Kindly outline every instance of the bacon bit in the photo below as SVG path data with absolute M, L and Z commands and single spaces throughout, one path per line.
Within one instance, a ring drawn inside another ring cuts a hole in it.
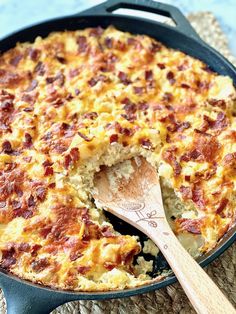
M 79 273 L 83 275 L 89 271 L 90 271 L 91 267 L 89 266 L 78 266 L 77 269 Z
M 189 66 L 186 62 L 177 66 L 178 71 L 183 71 L 188 69 L 189 67 Z
M 77 96 L 82 92 L 80 90 L 76 88 L 75 91 L 75 95 Z
M 174 73 L 171 71 L 169 71 L 166 76 L 166 77 L 171 85 L 173 85 L 176 81 L 174 77 Z
M 190 151 L 189 155 L 190 159 L 196 160 L 197 159 L 201 156 L 201 152 L 197 151 L 199 150 L 193 149 L 194 150 Z
M 198 92 L 203 92 L 208 90 L 209 88 L 209 83 L 205 81 L 196 80 L 198 81 L 195 82 L 196 86 Z
M 52 167 L 46 167 L 45 169 L 44 176 L 49 176 L 53 175 L 54 172 Z
M 185 175 L 185 181 L 190 182 L 191 180 L 191 176 L 187 175 Z
M 110 142 L 111 144 L 117 142 L 118 142 L 118 135 L 116 134 L 112 134 L 110 137 Z
M 68 169 L 72 161 L 72 157 L 70 155 L 66 155 L 64 159 L 64 164 L 66 169 Z
M 177 221 L 175 222 L 179 223 L 182 230 L 185 230 L 191 233 L 196 234 L 201 234 L 201 230 L 202 222 L 200 219 L 192 219 L 180 218 L 175 220 Z
M 110 53 L 107 55 L 107 60 L 108 64 L 112 64 L 116 62 L 118 60 L 118 56 L 114 55 L 116 54 Z
M 144 90 L 144 87 L 141 87 L 133 86 L 134 93 L 138 95 L 139 95 L 143 94 Z
M 125 51 L 126 49 L 126 43 L 119 40 L 114 43 L 114 48 L 120 51 Z
M 221 130 L 227 127 L 228 125 L 227 117 L 226 116 L 224 112 L 219 112 L 216 120 L 212 120 L 212 119 L 205 115 L 204 116 L 204 121 L 206 121 L 208 125 L 209 128 L 215 130 Z
M 112 237 L 116 237 L 110 226 L 105 226 L 101 228 L 101 232 L 103 237 L 109 238 Z
M 99 81 L 104 82 L 108 81 L 108 78 L 104 75 L 99 75 L 99 76 L 92 78 L 88 81 L 88 84 L 92 87 L 96 85 Z
M 48 167 L 53 165 L 53 162 L 50 162 L 49 160 L 45 160 L 47 161 L 44 161 L 42 165 L 44 166 L 42 167 Z
M 104 269 L 105 268 L 109 271 L 116 267 L 117 265 L 117 263 L 109 262 L 104 262 L 103 267 L 104 265 Z
M 224 166 L 228 166 L 232 167 L 236 166 L 236 152 L 232 153 L 229 153 L 224 156 L 223 161 L 224 162 L 222 162 Z
M 135 248 L 129 251 L 130 252 L 125 252 L 121 257 L 121 259 L 124 263 L 124 265 L 127 265 L 131 263 L 133 259 L 134 255 L 136 255 L 138 252 L 137 248 Z
M 30 107 L 27 107 L 22 110 L 25 112 L 32 112 L 34 109 Z
M 137 118 L 137 116 L 131 113 L 127 113 L 129 114 L 121 114 L 121 116 L 125 119 L 130 122 L 134 122 Z
M 79 75 L 80 73 L 80 69 L 76 68 L 72 69 L 70 69 L 69 72 L 69 77 L 72 78 L 73 78 Z
M 13 153 L 13 150 L 10 142 L 6 140 L 6 142 L 5 140 L 2 144 L 2 152 L 3 152 L 9 155 Z
M 44 201 L 46 197 L 46 188 L 42 186 L 40 186 L 36 188 L 36 195 L 37 199 L 41 200 L 39 201 Z
M 149 70 L 145 71 L 145 80 L 148 81 L 152 81 L 153 79 L 153 74 L 152 70 Z
M 74 98 L 71 93 L 68 93 L 65 99 L 68 101 L 72 100 Z
M 51 105 L 55 107 L 56 108 L 57 108 L 64 104 L 64 100 L 60 98 L 57 98 L 57 99 L 51 102 Z
M 89 34 L 89 36 L 96 37 L 98 37 L 102 35 L 104 31 L 104 29 L 100 26 L 99 26 L 95 28 L 92 28 Z
M 31 249 L 32 255 L 32 256 L 36 256 L 38 251 L 42 248 L 42 246 L 38 244 L 34 244 Z
M 192 190 L 192 200 L 201 210 L 205 210 L 205 205 L 204 194 L 200 184 L 199 183 L 195 183 Z
M 35 71 L 39 76 L 43 76 L 44 75 L 46 71 L 45 68 L 45 66 L 41 61 L 39 62 L 38 63 L 34 69 L 34 73 Z
M 81 53 L 86 52 L 86 51 L 88 47 L 88 45 L 87 40 L 85 36 L 79 36 L 76 41 L 79 47 L 78 52 Z
M 0 109 L 4 111 L 5 112 L 9 112 L 13 111 L 14 107 L 13 104 L 13 100 L 11 99 L 8 99 L 4 100 L 2 103 L 1 101 Z
M 2 250 L 2 254 L 1 267 L 7 269 L 8 269 L 15 264 L 17 260 L 16 259 L 14 255 L 15 255 L 15 250 L 16 249 L 12 248 L 9 250 Z
M 126 105 L 122 108 L 128 113 L 135 113 L 137 109 L 136 105 L 127 98 L 126 98 L 121 102 L 124 104 Z
M 195 136 L 193 145 L 196 150 L 200 152 L 204 159 L 205 160 L 209 162 L 213 162 L 214 161 L 221 146 L 220 145 L 216 137 L 211 135 L 207 133 L 205 133 L 195 129 L 196 136 Z
M 29 133 L 25 133 L 25 140 L 23 144 L 25 148 L 29 148 L 32 147 L 33 143 L 32 142 L 32 137 Z
M 56 184 L 55 183 L 51 183 L 47 186 L 50 188 L 55 188 L 56 186 Z
M 184 200 L 188 199 L 192 199 L 192 191 L 190 187 L 186 187 L 182 185 L 180 187 L 180 191 Z
M 127 39 L 128 46 L 129 45 L 136 45 L 137 44 L 137 40 L 131 37 Z
M 6 205 L 6 201 L 0 201 L 0 208 L 4 208 Z
M 208 102 L 210 105 L 219 107 L 223 109 L 226 109 L 226 104 L 225 100 L 221 100 L 212 99 L 208 100 Z
M 174 171 L 174 175 L 176 176 L 180 175 L 182 168 L 180 164 L 177 161 L 176 157 L 173 153 L 177 151 L 177 148 L 175 146 L 168 148 L 163 154 L 163 159 L 172 166 L 172 167 Z
M 31 265 L 32 269 L 36 272 L 40 272 L 42 271 L 50 265 L 50 264 L 47 258 L 41 258 L 43 259 L 36 260 L 31 263 Z
M 31 84 L 29 86 L 25 91 L 26 92 L 30 92 L 34 90 L 38 85 L 38 81 L 36 80 L 32 80 Z
M 17 164 L 14 162 L 10 162 L 12 163 L 6 163 L 6 169 L 5 167 L 6 172 L 10 172 L 11 171 L 17 167 Z
M 78 132 L 78 135 L 82 138 L 87 142 L 88 142 L 92 141 L 92 137 L 91 139 L 87 137 L 87 136 L 80 132 Z
M 64 57 L 57 55 L 55 57 L 59 63 L 64 64 L 66 64 L 66 59 Z
M 148 139 L 141 138 L 140 140 L 139 138 L 139 142 L 142 147 L 148 150 L 152 149 L 152 144 L 150 140 Z
M 87 224 L 88 224 L 92 223 L 89 218 L 89 213 L 88 208 L 84 207 L 82 208 L 80 208 L 82 220 Z
M 52 139 L 52 132 L 48 132 L 41 138 L 46 141 L 47 141 L 51 139 Z
M 181 86 L 182 88 L 187 89 L 191 88 L 188 84 L 184 83 L 182 83 Z
M 129 85 L 131 82 L 128 78 L 127 74 L 121 71 L 119 71 L 118 76 L 118 77 L 123 84 L 125 85 Z
M 37 61 L 39 57 L 40 53 L 40 50 L 36 49 L 30 48 L 28 54 L 29 52 L 29 56 L 32 61 Z
M 180 123 L 180 125 L 178 127 L 178 131 L 184 131 L 182 130 L 186 129 L 190 128 L 191 125 L 190 122 L 186 121 L 187 122 Z
M 21 208 L 21 202 L 19 201 L 13 200 L 12 202 L 12 206 L 13 210 L 16 210 Z
M 21 100 L 32 105 L 36 102 L 35 101 L 36 96 L 34 94 L 34 97 L 31 93 L 31 95 L 27 94 L 23 94 L 21 98 Z M 24 111 L 28 112 L 33 111 L 33 108 L 27 108 L 23 109 Z
M 138 110 L 145 111 L 149 108 L 149 105 L 145 102 L 139 102 L 138 105 Z
M 75 147 L 70 150 L 70 154 L 74 163 L 78 161 L 80 157 L 80 153 L 78 148 L 76 147 Z
M 50 234 L 52 230 L 52 226 L 50 225 L 48 226 L 47 224 L 46 226 L 41 228 L 40 231 L 40 236 L 42 236 L 45 240 L 49 234 L 49 232 Z
M 5 88 L 11 88 L 19 84 L 22 79 L 22 78 L 19 74 L 10 72 L 5 70 L 0 69 L 0 86 L 4 87 Z
M 26 219 L 31 218 L 33 216 L 33 212 L 30 210 L 18 210 L 20 211 L 16 211 L 15 216 L 16 217 L 22 217 Z
M 63 86 L 65 81 L 65 77 L 63 73 L 62 72 L 58 72 L 55 77 L 48 77 L 46 78 L 46 82 L 47 84 L 51 84 L 55 82 L 57 82 L 60 87 L 62 87 Z
M 98 81 L 94 78 L 91 78 L 88 82 L 88 84 L 92 87 L 96 85 Z
M 168 92 L 165 92 L 162 98 L 163 100 L 164 101 L 169 102 L 173 101 L 173 97 L 174 98 L 172 94 Z
M 9 63 L 14 66 L 17 67 L 19 63 L 23 57 L 23 56 L 24 55 L 20 54 L 16 56 L 9 60 L 11 61 Z
M 65 77 L 63 73 L 61 72 L 60 72 L 55 76 L 57 77 L 55 77 L 57 82 L 60 87 L 62 87 L 64 85 L 65 81 Z
M 33 195 L 30 195 L 30 196 L 28 200 L 28 207 L 35 207 L 36 204 L 34 199 Z
M 17 250 L 21 252 L 29 252 L 30 250 L 30 245 L 27 243 L 20 243 L 16 245 Z
M 93 120 L 97 118 L 98 116 L 97 112 L 87 112 L 89 113 L 85 113 L 83 116 L 84 119 L 89 119 Z
M 133 130 L 129 128 L 125 128 L 121 127 L 120 129 L 120 133 L 125 136 L 129 137 L 133 135 L 134 134 L 134 130 Z
M 106 37 L 105 40 L 105 44 L 107 48 L 111 49 L 113 46 L 113 38 Z
M 162 47 L 160 43 L 154 42 L 151 44 L 150 51 L 153 53 L 155 53 L 160 51 Z
M 79 252 L 71 252 L 70 255 L 70 257 L 69 257 L 71 261 L 74 261 L 83 256 L 83 254 Z
M 229 200 L 225 198 L 223 198 L 220 202 L 220 203 L 217 209 L 216 210 L 216 214 L 221 214 L 222 212 L 225 208 L 229 202 Z
M 157 65 L 161 70 L 166 68 L 165 64 L 163 63 L 157 63 Z
M 7 99 L 8 100 L 14 100 L 15 96 L 7 91 L 2 89 L 0 92 L 0 101 L 3 101 Z

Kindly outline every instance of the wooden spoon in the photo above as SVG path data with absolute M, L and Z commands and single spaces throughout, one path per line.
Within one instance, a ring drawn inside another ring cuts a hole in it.
M 95 175 L 95 187 L 93 196 L 97 204 L 121 219 L 129 223 L 147 235 L 159 247 L 175 274 L 189 299 L 197 313 L 212 314 L 227 314 L 236 313 L 233 307 L 220 290 L 193 258 L 187 252 L 180 243 L 172 231 L 167 221 L 163 206 L 161 190 L 157 173 L 155 169 L 146 161 L 139 157 L 131 160 L 131 164 L 133 168 L 133 172 L 128 178 L 127 173 L 124 178 L 117 172 L 117 168 L 105 168 Z

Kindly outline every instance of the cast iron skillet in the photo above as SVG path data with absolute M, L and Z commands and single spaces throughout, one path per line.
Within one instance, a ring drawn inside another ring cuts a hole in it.
M 146 34 L 159 40 L 170 47 L 178 49 L 205 62 L 211 69 L 223 75 L 227 75 L 231 77 L 236 85 L 236 69 L 221 55 L 201 40 L 189 23 L 179 10 L 172 6 L 156 2 L 144 0 L 110 0 L 76 15 L 55 19 L 38 24 L 19 31 L 3 39 L 0 43 L 0 51 L 4 52 L 13 47 L 18 42 L 33 41 L 36 36 L 47 36 L 50 32 L 55 31 L 83 29 L 87 27 L 94 27 L 99 25 L 105 27 L 111 24 L 121 30 L 141 34 Z M 161 288 L 176 282 L 176 277 L 172 274 L 162 281 L 137 288 L 111 292 L 79 292 L 61 291 L 45 287 L 22 280 L 0 269 L 0 285 L 3 289 L 7 302 L 8 314 L 41 314 L 48 313 L 61 304 L 74 300 L 86 300 L 90 299 L 97 300 L 126 297 L 147 292 Z M 177 27 L 172 27 L 152 20 L 122 15 L 112 14 L 112 12 L 119 8 L 126 8 L 150 12 L 169 17 L 175 21 Z M 216 258 L 234 242 L 236 238 L 236 227 L 233 227 L 225 236 L 214 250 L 199 258 L 199 263 L 203 266 L 207 265 Z M 131 234 L 137 234 L 141 236 L 141 241 L 145 240 L 145 237 L 135 229 L 113 217 L 109 216 L 116 229 L 122 233 Z M 161 255 L 154 259 L 155 272 L 162 269 L 168 269 L 168 265 Z

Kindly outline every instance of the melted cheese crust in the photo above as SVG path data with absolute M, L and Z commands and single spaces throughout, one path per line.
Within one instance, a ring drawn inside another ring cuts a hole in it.
M 44 39 L 37 37 L 34 43 L 21 43 L 0 57 L 0 190 L 0 231 L 1 267 L 23 278 L 57 288 L 87 291 L 117 289 L 145 284 L 149 278 L 142 267 L 140 273 L 133 265 L 133 257 L 140 252 L 140 246 L 136 237 L 118 234 L 106 220 L 101 209 L 96 208 L 91 201 L 91 193 L 93 174 L 103 164 L 110 165 L 137 155 L 143 155 L 158 169 L 159 173 L 180 199 L 184 209 L 180 211 L 172 209 L 172 226 L 177 234 L 201 235 L 204 242 L 199 251 L 204 252 L 213 248 L 235 221 L 236 147 L 235 89 L 230 78 L 221 76 L 210 71 L 205 64 L 179 51 L 170 49 L 147 36 L 128 34 L 109 27 L 105 30 L 99 28 L 53 33 Z M 150 270 L 150 262 L 145 270 Z

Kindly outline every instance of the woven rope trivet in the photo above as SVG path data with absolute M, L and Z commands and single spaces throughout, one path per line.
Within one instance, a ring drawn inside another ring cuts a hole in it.
M 102 314 L 115 314 L 119 313 L 128 314 L 133 313 L 137 314 L 152 313 L 165 314 L 169 313 L 188 314 L 196 313 L 193 309 L 179 284 L 178 283 L 165 288 L 161 289 L 154 292 L 124 299 L 119 299 L 104 301 L 85 301 L 71 302 L 57 308 L 50 314 L 87 314 L 91 313 Z M 224 254 L 209 265 L 205 269 L 212 279 L 226 295 L 232 304 L 236 306 L 236 242 Z M 193 26 L 203 39 L 226 57 L 236 66 L 236 59 L 230 53 L 227 40 L 214 16 L 208 12 L 189 14 L 188 18 Z M 6 310 L 5 301 L 2 293 L 0 291 L 0 313 L 5 314 Z

